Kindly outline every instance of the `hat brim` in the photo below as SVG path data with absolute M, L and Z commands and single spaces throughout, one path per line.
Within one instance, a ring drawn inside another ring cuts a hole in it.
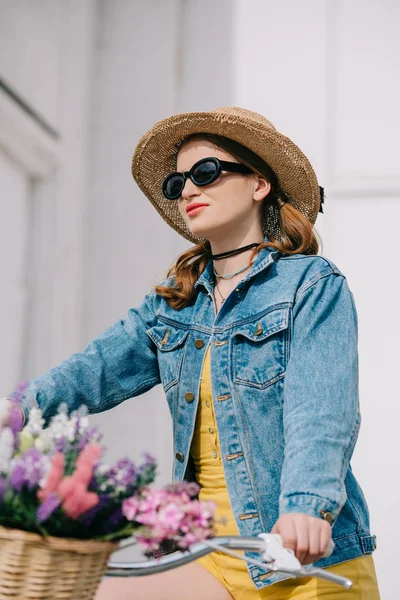
M 306 216 L 311 223 L 315 223 L 320 207 L 320 191 L 315 173 L 308 159 L 296 144 L 275 129 L 245 115 L 229 114 L 223 112 L 212 111 L 208 112 L 193 112 L 174 115 L 158 122 L 142 136 L 136 147 L 132 162 L 132 175 L 141 189 L 165 221 L 185 238 L 195 243 L 205 241 L 190 232 L 178 209 L 178 203 L 166 199 L 162 192 L 162 184 L 166 176 L 176 169 L 176 161 L 178 148 L 183 139 L 194 133 L 207 133 L 225 136 L 243 145 L 255 153 L 271 167 L 277 176 L 280 187 L 289 197 L 291 203 Z

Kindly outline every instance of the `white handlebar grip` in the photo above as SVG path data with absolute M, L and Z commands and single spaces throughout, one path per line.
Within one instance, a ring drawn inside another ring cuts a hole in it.
M 332 539 L 330 539 L 328 545 L 328 546 L 324 554 L 321 558 L 325 558 L 330 556 L 332 553 L 334 549 L 335 545 Z M 281 545 L 283 545 L 283 543 L 282 538 L 280 534 L 271 534 L 275 536 Z

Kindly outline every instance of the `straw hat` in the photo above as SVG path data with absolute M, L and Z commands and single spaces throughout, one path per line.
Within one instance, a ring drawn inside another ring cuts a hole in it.
M 142 136 L 137 145 L 132 159 L 132 174 L 141 189 L 167 223 L 185 238 L 197 244 L 205 240 L 191 233 L 178 209 L 178 202 L 166 199 L 162 192 L 162 182 L 169 173 L 176 170 L 176 159 L 179 146 L 183 139 L 194 133 L 208 133 L 222 135 L 240 143 L 255 153 L 271 167 L 277 176 L 280 187 L 287 195 L 291 203 L 314 225 L 318 212 L 322 212 L 323 190 L 319 186 L 316 175 L 308 159 L 299 148 L 288 138 L 276 130 L 272 123 L 258 113 L 238 107 L 222 107 L 205 112 L 196 112 L 177 114 L 158 122 Z M 279 207 L 274 203 L 267 205 L 266 219 L 264 225 L 264 233 L 271 234 L 280 241 Z

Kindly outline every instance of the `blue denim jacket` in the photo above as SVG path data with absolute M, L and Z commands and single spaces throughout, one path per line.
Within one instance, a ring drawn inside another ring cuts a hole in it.
M 125 319 L 116 322 L 84 349 L 30 383 L 29 392 L 35 396 L 47 419 L 56 412 L 58 403 L 65 400 L 71 410 L 84 403 L 91 413 L 107 410 L 130 398 L 137 396 L 162 383 L 172 417 L 174 446 L 173 481 L 193 477 L 190 450 L 199 395 L 201 373 L 206 349 L 211 344 L 211 376 L 216 420 L 228 491 L 239 531 L 244 537 L 270 531 L 281 514 L 299 511 L 322 519 L 322 512 L 331 513 L 334 550 L 331 556 L 313 563 L 321 568 L 374 552 L 377 537 L 370 534 L 369 513 L 364 495 L 352 471 L 350 462 L 360 427 L 358 388 L 358 323 L 354 300 L 345 277 L 331 261 L 321 256 L 285 255 L 273 249 L 262 249 L 249 272 L 227 298 L 217 315 L 213 299 L 213 277 L 211 260 L 195 284 L 195 298 L 192 304 L 180 310 L 173 309 L 153 290 L 147 293 L 139 307 L 130 309 Z M 252 565 L 247 568 L 256 587 L 261 588 L 288 577 Z M 248 557 L 259 558 L 259 554 L 248 552 Z M 163 284 L 173 284 L 170 277 Z

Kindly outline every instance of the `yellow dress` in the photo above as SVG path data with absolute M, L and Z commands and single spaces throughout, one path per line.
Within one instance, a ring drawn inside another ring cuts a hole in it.
M 313 578 L 290 579 L 267 586 L 260 590 L 255 587 L 247 571 L 246 563 L 242 560 L 219 552 L 212 553 L 195 561 L 205 568 L 223 584 L 235 600 L 283 600 L 295 598 L 299 600 L 309 600 L 322 597 L 326 600 L 345 598 L 349 600 L 380 600 L 374 563 L 372 555 L 367 555 L 326 568 L 330 572 L 352 579 L 353 587 L 348 592 L 342 587 L 324 580 Z M 226 486 L 213 407 L 210 373 L 210 345 L 206 353 L 200 387 L 200 398 L 191 450 L 197 480 L 201 487 L 199 498 L 203 501 L 213 500 L 217 505 L 216 515 L 217 519 L 223 516 L 226 520 L 225 524 L 217 524 L 217 535 L 239 535 L 235 519 L 232 511 Z

